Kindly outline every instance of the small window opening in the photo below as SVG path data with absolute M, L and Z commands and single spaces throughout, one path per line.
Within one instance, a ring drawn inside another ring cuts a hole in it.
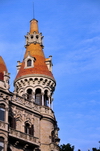
M 27 92 L 27 99 L 31 100 L 32 98 L 32 89 L 28 89 Z
M 38 39 L 38 35 L 36 35 L 37 40 Z
M 48 106 L 48 96 L 47 95 L 48 91 L 46 90 L 45 89 L 44 98 L 44 105 L 47 106 Z
M 36 104 L 41 105 L 42 105 L 42 99 L 41 90 L 40 89 L 36 89 L 35 98 L 35 100 Z
M 32 65 L 32 62 L 30 58 L 27 62 L 27 65 L 28 67 Z
M 31 35 L 31 39 L 33 39 L 33 35 Z
M 29 130 L 30 126 L 27 122 L 25 125 L 25 133 L 28 134 L 29 134 Z
M 14 128 L 12 129 L 16 129 L 16 119 L 14 117 L 10 116 L 9 117 L 9 127 Z

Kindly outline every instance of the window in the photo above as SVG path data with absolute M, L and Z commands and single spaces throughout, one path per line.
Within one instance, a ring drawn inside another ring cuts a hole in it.
M 33 35 L 31 35 L 31 39 L 33 39 Z
M 4 138 L 2 137 L 0 137 L 0 151 L 4 151 Z
M 16 119 L 13 117 L 9 116 L 9 126 L 14 129 L 16 129 Z
M 32 89 L 28 89 L 27 92 L 27 99 L 31 100 L 32 98 Z
M 36 36 L 37 40 L 39 37 L 37 34 Z
M 25 133 L 28 134 L 29 134 L 30 125 L 27 123 L 25 125 Z
M 32 124 L 30 127 L 29 123 L 25 123 L 25 133 L 30 135 L 34 136 L 34 126 Z
M 0 119 L 1 121 L 5 121 L 5 105 L 4 104 L 0 104 Z
M 46 90 L 45 89 L 44 96 L 44 105 L 47 106 L 48 106 L 48 96 L 47 95 L 48 91 Z
M 32 64 L 32 63 L 31 59 L 28 59 L 27 62 L 27 67 L 31 66 Z
M 35 100 L 36 104 L 41 105 L 42 105 L 42 99 L 41 90 L 40 89 L 36 89 L 35 98 Z

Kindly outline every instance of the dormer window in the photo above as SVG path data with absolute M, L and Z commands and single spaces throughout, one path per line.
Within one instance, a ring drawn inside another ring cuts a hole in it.
M 24 69 L 25 68 L 33 68 L 34 67 L 34 63 L 36 59 L 30 55 L 30 52 L 27 57 L 24 59 L 25 65 Z
M 27 67 L 32 66 L 32 61 L 33 60 L 29 59 L 27 61 Z

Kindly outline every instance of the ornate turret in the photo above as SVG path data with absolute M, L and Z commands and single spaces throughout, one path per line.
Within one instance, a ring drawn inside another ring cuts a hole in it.
M 10 87 L 9 84 L 9 80 L 10 76 L 9 78 L 9 72 L 8 74 L 7 68 L 4 61 L 2 57 L 0 55 L 0 88 L 5 90 L 8 91 Z
M 46 59 L 43 51 L 43 45 L 42 40 L 43 38 L 42 33 L 39 33 L 38 24 L 37 20 L 34 19 L 30 21 L 30 29 L 26 36 L 25 35 L 26 40 L 26 44 L 25 46 L 26 50 L 22 62 L 18 61 L 17 68 L 17 74 L 14 83 L 14 93 L 9 91 L 9 74 L 6 66 L 1 56 L 0 59 L 0 116 L 0 149 L 7 151 L 59 151 L 59 142 L 60 140 L 58 136 L 58 132 L 59 130 L 52 106 L 53 99 L 52 95 L 55 89 L 56 83 L 52 73 L 52 56 L 48 56 L 50 57 Z
M 43 39 L 42 33 L 39 33 L 38 26 L 38 21 L 34 19 L 30 21 L 30 32 L 25 36 L 26 40 L 26 46 L 25 44 L 26 51 L 22 63 L 18 61 L 17 70 L 18 72 L 14 83 L 15 87 L 15 91 L 18 95 L 23 96 L 24 96 L 31 99 L 35 102 L 40 105 L 45 105 L 50 107 L 51 105 L 52 99 L 52 95 L 55 88 L 56 83 L 52 73 L 52 59 L 51 55 L 50 57 L 46 59 L 44 55 L 43 48 L 42 38 Z

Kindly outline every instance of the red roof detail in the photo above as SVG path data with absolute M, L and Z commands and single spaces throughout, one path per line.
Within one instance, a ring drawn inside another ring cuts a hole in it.
M 25 65 L 24 61 L 23 61 L 20 69 L 16 77 L 16 79 L 21 78 L 19 77 L 31 74 L 39 74 L 48 76 L 54 79 L 53 74 L 52 75 L 51 71 L 49 71 L 45 62 L 45 57 L 41 46 L 39 45 L 41 44 L 32 44 L 34 43 L 30 44 L 31 45 L 27 46 L 24 58 L 25 58 L 29 55 L 28 54 L 36 59 L 34 63 L 34 67 L 29 68 L 25 68 L 24 69 Z
M 4 71 L 8 72 L 7 69 L 6 65 L 2 57 L 0 55 L 0 80 L 4 80 Z

